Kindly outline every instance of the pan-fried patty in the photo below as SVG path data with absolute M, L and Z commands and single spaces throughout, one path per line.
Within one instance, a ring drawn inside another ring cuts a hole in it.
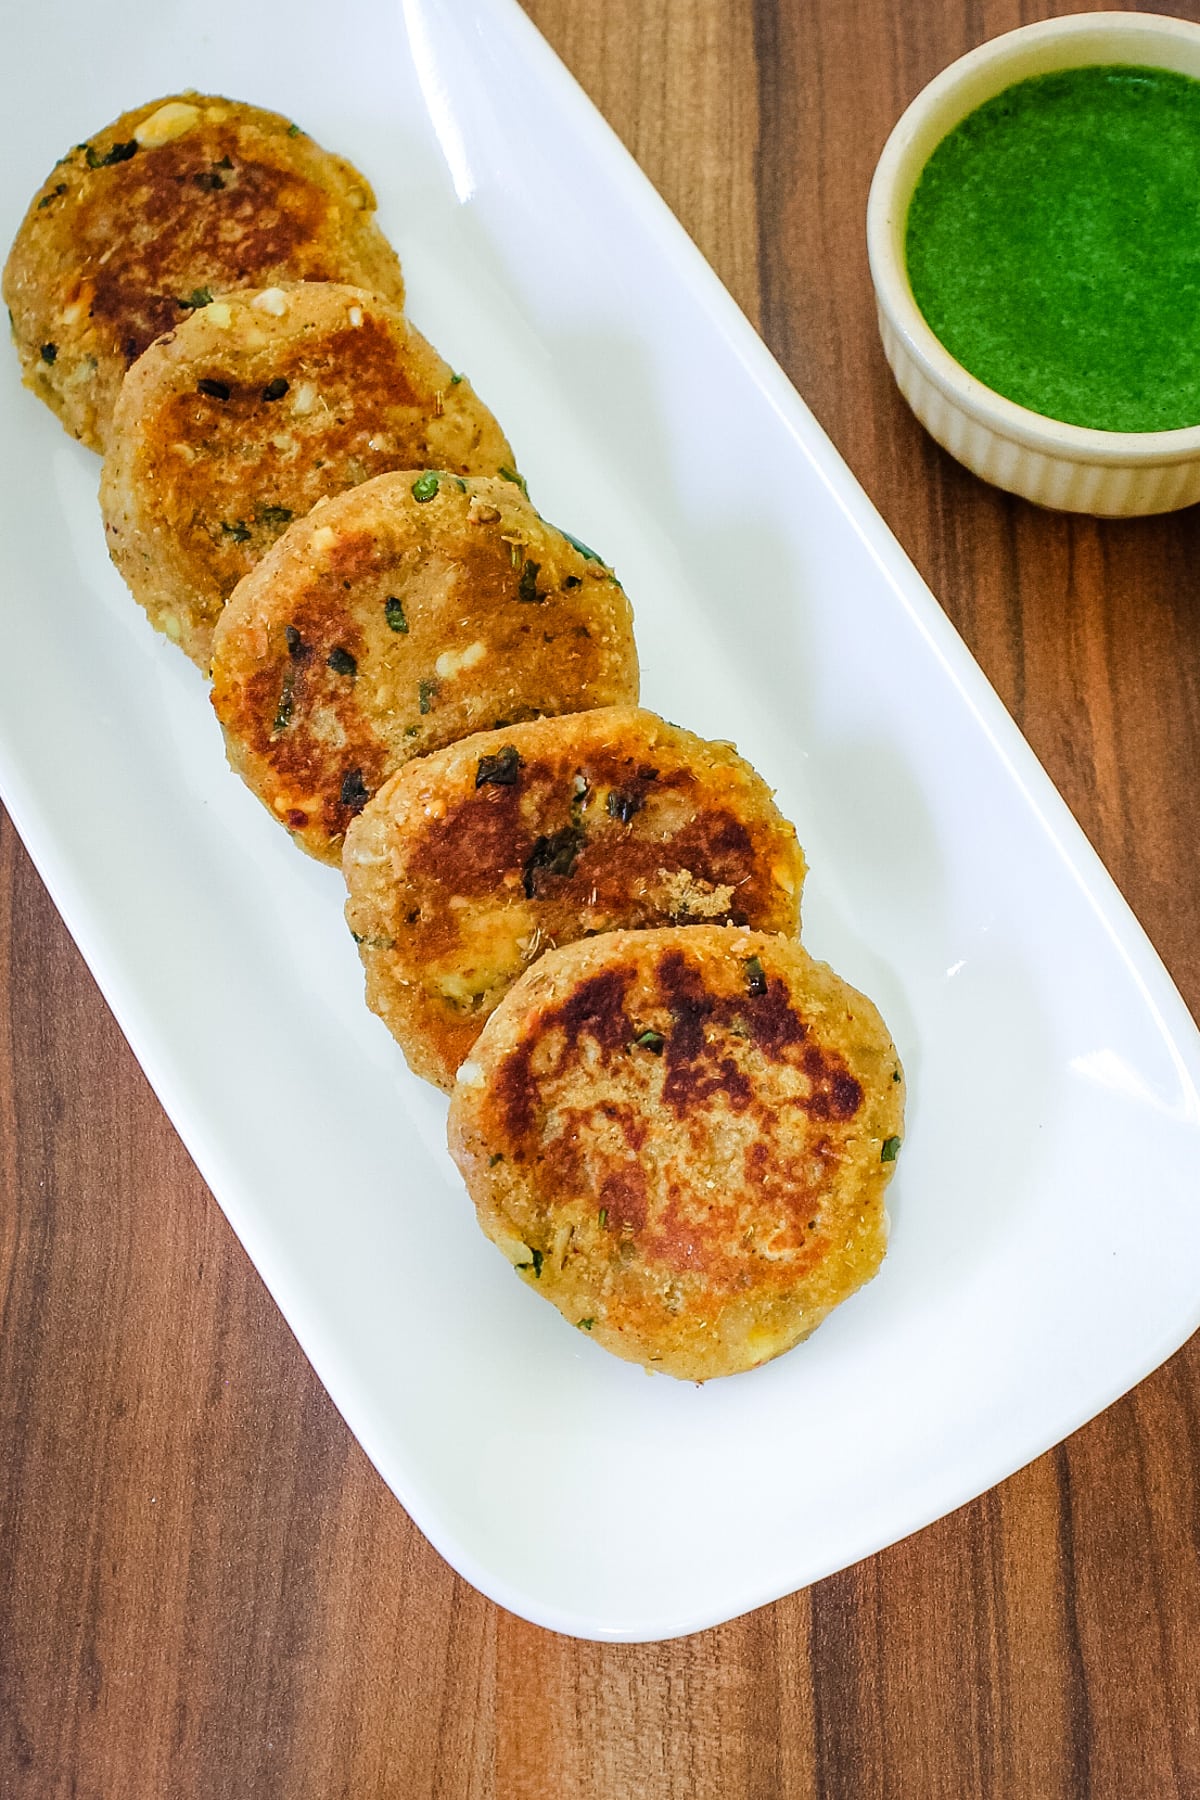
M 515 481 L 411 470 L 382 476 L 323 504 L 291 527 L 234 594 L 215 633 L 212 696 L 233 766 L 306 850 L 336 862 L 349 823 L 399 765 L 471 733 L 545 715 L 636 701 L 638 677 L 630 608 L 618 581 L 602 562 L 539 517 Z
M 387 1022 L 415 1072 L 447 1088 L 499 999 L 544 949 L 613 929 L 703 922 L 740 924 L 771 932 L 795 933 L 805 867 L 794 829 L 780 814 L 764 781 L 729 745 L 709 742 L 635 708 L 610 708 L 536 721 L 474 736 L 409 763 L 390 778 L 349 828 L 342 861 L 350 895 L 345 913 L 365 964 L 367 1003 Z
M 651 1368 L 698 1381 L 755 1367 L 801 1340 L 878 1269 L 886 1247 L 884 1196 L 903 1133 L 904 1080 L 895 1048 L 875 1007 L 791 939 L 718 926 L 603 935 L 550 952 L 508 992 L 459 1071 L 449 1113 L 450 1146 L 487 1232 L 535 1289 L 608 1350 Z
M 31 203 L 8 258 L 2 285 L 26 382 L 57 413 L 70 433 L 102 451 L 123 375 L 148 345 L 213 295 L 288 281 L 336 281 L 372 290 L 401 306 L 405 294 L 398 260 L 375 222 L 372 188 L 358 172 L 278 114 L 218 97 L 186 93 L 138 106 L 69 152 L 56 165 Z
M 492 474 L 512 464 L 512 452 L 494 419 L 472 391 L 394 307 L 358 289 L 314 282 L 215 300 L 154 344 L 129 373 L 116 408 L 100 486 L 110 555 L 153 621 L 208 671 L 214 626 L 229 595 L 293 519 L 302 517 L 321 498 L 343 491 L 387 470 L 431 467 Z

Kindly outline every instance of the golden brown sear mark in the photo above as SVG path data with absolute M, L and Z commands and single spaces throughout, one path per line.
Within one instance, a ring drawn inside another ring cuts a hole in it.
M 903 1120 L 903 1080 L 894 1048 L 875 1008 L 790 939 L 728 927 L 619 932 L 552 951 L 517 983 L 489 1020 L 456 1084 L 451 1105 L 451 1145 L 487 1231 L 539 1292 L 616 1354 L 696 1380 L 749 1368 L 798 1342 L 878 1268 L 887 1238 L 882 1195 L 894 1168 Z
M 781 816 L 764 781 L 727 745 L 709 743 L 644 711 L 629 708 L 600 710 L 496 730 L 435 754 L 396 779 L 363 816 L 347 845 L 344 863 L 350 890 L 349 921 L 361 943 L 369 1002 L 389 1024 L 414 1069 L 446 1086 L 504 991 L 547 948 L 607 930 L 700 922 L 742 924 L 794 932 L 805 865 L 792 828 Z
M 103 259 L 112 248 L 111 221 L 101 210 L 84 212 L 77 228 L 85 266 L 91 270 L 91 318 L 108 324 L 128 365 L 156 338 L 176 326 L 205 291 L 213 297 L 242 287 L 265 285 L 263 275 L 270 271 L 290 280 L 333 281 L 348 279 L 328 238 L 335 200 L 297 173 L 244 155 L 235 162 L 228 149 L 227 132 L 211 125 L 161 147 L 144 151 L 125 175 L 125 202 L 143 224 L 137 248 Z M 190 270 L 204 270 L 205 281 L 181 292 Z
M 234 587 L 252 571 L 287 529 L 318 505 L 396 467 L 494 474 L 513 454 L 491 413 L 394 306 L 362 290 L 328 282 L 295 284 L 212 300 L 152 346 L 129 373 L 114 414 L 100 487 L 111 556 L 152 619 L 206 670 L 211 660 L 213 627 Z M 339 550 L 340 579 L 354 582 L 354 558 L 371 552 L 350 542 Z
M 65 153 L 31 203 L 6 263 L 3 287 L 27 384 L 58 413 L 67 429 L 94 449 L 104 450 L 123 375 L 153 341 L 224 293 L 296 281 L 349 283 L 402 306 L 405 293 L 399 263 L 375 222 L 373 193 L 365 178 L 282 116 L 223 98 L 192 93 L 144 104 Z
M 290 529 L 238 587 L 214 635 L 213 700 L 233 763 L 277 818 L 290 823 L 303 847 L 328 861 L 340 857 L 343 833 L 389 775 L 408 762 L 502 719 L 554 713 L 636 697 L 637 674 L 629 604 L 611 571 L 581 553 L 537 514 L 514 479 L 462 476 L 444 468 L 387 473 L 331 498 Z M 528 601 L 521 590 L 525 563 L 539 563 L 539 600 Z
M 540 1141 L 536 1109 L 538 1086 L 531 1073 L 536 1058 L 539 1079 L 562 1079 L 572 1064 L 625 1069 L 632 1048 L 642 1047 L 662 1061 L 661 1103 L 682 1121 L 719 1096 L 733 1113 L 744 1112 L 753 1102 L 754 1088 L 744 1066 L 754 1053 L 771 1063 L 787 1064 L 805 1078 L 783 1103 L 807 1112 L 812 1119 L 849 1122 L 863 1102 L 862 1086 L 838 1052 L 821 1045 L 780 978 L 766 975 L 762 994 L 752 993 L 750 973 L 742 992 L 717 992 L 682 947 L 665 950 L 654 967 L 656 988 L 648 1002 L 641 992 L 637 1009 L 628 1007 L 629 971 L 614 968 L 585 979 L 567 999 L 541 1014 L 535 1031 L 497 1069 L 493 1084 L 510 1153 L 517 1161 L 537 1153 L 532 1144 Z

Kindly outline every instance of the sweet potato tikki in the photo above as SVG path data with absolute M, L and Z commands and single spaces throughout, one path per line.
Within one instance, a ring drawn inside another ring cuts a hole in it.
M 753 1368 L 795 1345 L 876 1272 L 886 1249 L 884 1194 L 901 1143 L 904 1085 L 896 1050 L 875 1007 L 789 938 L 723 928 L 697 927 L 608 934 L 549 952 L 507 993 L 459 1071 L 449 1111 L 450 1146 L 486 1231 L 535 1290 L 554 1303 L 571 1323 L 619 1356 L 696 1381 Z
M 804 863 L 793 827 L 779 814 L 766 783 L 727 745 L 710 743 L 637 708 L 608 708 L 520 725 L 471 737 L 407 765 L 388 781 L 349 829 L 342 861 L 350 894 L 346 916 L 361 949 L 369 1005 L 387 1022 L 415 1072 L 447 1088 L 491 1012 L 514 981 L 545 948 L 616 928 L 730 922 L 788 934 L 797 930 Z
M 512 452 L 490 412 L 395 307 L 356 288 L 312 283 L 213 300 L 152 346 L 128 374 L 114 415 L 100 493 L 110 555 L 154 623 L 208 670 L 213 628 L 230 593 L 287 527 L 325 496 L 338 494 L 388 469 L 436 467 L 461 473 L 511 470 Z
M 324 860 L 338 861 L 346 828 L 391 774 L 404 763 L 472 733 L 536 717 L 636 701 L 638 678 L 630 607 L 613 573 L 591 553 L 538 517 L 517 482 L 412 470 L 380 477 L 323 505 L 292 526 L 234 594 L 214 635 L 213 703 L 224 729 L 230 762 L 302 847 Z
M 217 294 L 289 281 L 336 281 L 366 288 L 401 306 L 405 294 L 398 260 L 375 222 L 372 188 L 350 164 L 322 149 L 295 124 L 270 111 L 216 97 L 186 93 L 137 107 L 68 152 L 51 172 L 31 204 L 6 263 L 3 286 L 26 382 L 59 415 L 69 432 L 102 451 L 122 377 L 151 342 Z

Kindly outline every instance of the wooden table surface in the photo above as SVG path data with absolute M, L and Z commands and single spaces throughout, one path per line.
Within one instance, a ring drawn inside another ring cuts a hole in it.
M 947 1520 L 808 1591 L 713 1631 L 664 1645 L 606 1647 L 563 1640 L 505 1614 L 452 1573 L 414 1529 L 349 1437 L 162 1114 L 5 819 L 0 822 L 0 1796 L 32 1800 L 392 1800 L 735 1800 L 1087 1796 L 1107 1800 L 1200 1795 L 1200 1339 L 1072 1440 Z M 1194 1011 L 1200 1001 L 1200 903 L 1196 770 L 1200 760 L 1200 600 L 1195 512 L 1130 524 L 1043 514 L 970 478 L 921 434 L 893 388 L 876 339 L 861 225 L 871 170 L 902 107 L 939 68 L 983 38 L 1065 7 L 992 0 L 533 0 L 528 9 L 638 158 L 783 363 L 978 657 L 1148 930 Z

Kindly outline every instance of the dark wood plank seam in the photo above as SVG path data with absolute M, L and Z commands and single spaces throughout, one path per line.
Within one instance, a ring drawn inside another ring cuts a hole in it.
M 1066 1444 L 1059 1444 L 1052 1453 L 1058 1497 L 1058 1541 L 1065 1641 L 1068 1712 L 1072 1753 L 1073 1783 L 1070 1800 L 1091 1800 L 1092 1790 L 1091 1749 L 1092 1731 L 1087 1672 L 1083 1654 L 1078 1609 L 1071 1478 Z

